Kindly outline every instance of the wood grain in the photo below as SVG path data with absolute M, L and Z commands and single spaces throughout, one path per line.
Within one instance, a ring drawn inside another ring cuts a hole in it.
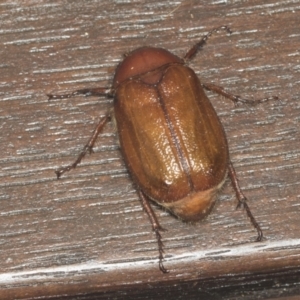
M 1 1 L 0 54 L 0 177 L 0 299 L 33 299 L 34 297 L 75 299 L 147 299 L 187 297 L 191 299 L 262 299 L 300 295 L 299 280 L 300 271 L 299 198 L 300 172 L 299 106 L 300 86 L 300 1 L 144 1 L 49 1 L 34 0 L 30 1 Z M 243 211 L 235 210 L 236 200 L 230 185 L 226 185 L 212 214 L 203 222 L 193 225 L 182 223 L 158 208 L 154 207 L 162 226 L 168 230 L 163 235 L 166 254 L 165 266 L 171 271 L 166 275 L 159 273 L 157 261 L 157 244 L 148 219 L 142 210 L 133 184 L 128 175 L 120 154 L 114 124 L 108 125 L 97 141 L 94 154 L 86 157 L 80 166 L 57 181 L 54 171 L 57 167 L 71 163 L 87 141 L 98 121 L 112 105 L 111 99 L 75 97 L 71 99 L 47 101 L 46 93 L 58 93 L 86 87 L 110 86 L 115 69 L 123 54 L 140 46 L 153 45 L 165 48 L 181 56 L 208 31 L 220 25 L 229 25 L 233 32 L 230 37 L 223 33 L 215 34 L 190 64 L 203 82 L 215 83 L 234 93 L 254 99 L 274 95 L 280 96 L 280 100 L 253 107 L 240 105 L 235 108 L 230 101 L 207 92 L 222 121 L 229 141 L 231 158 L 253 213 L 262 227 L 266 240 L 255 244 L 256 233 Z

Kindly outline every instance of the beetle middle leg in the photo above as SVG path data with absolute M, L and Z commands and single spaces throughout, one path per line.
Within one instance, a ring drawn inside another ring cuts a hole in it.
M 94 130 L 92 135 L 83 149 L 80 153 L 75 161 L 71 164 L 65 167 L 61 167 L 55 171 L 58 179 L 60 178 L 62 174 L 75 168 L 79 164 L 86 154 L 87 152 L 92 153 L 95 142 L 99 134 L 107 123 L 111 120 L 111 116 L 108 112 L 105 117 L 100 120 L 97 126 Z M 78 95 L 93 96 L 106 96 L 108 97 L 113 95 L 111 89 L 105 88 L 92 88 L 90 89 L 80 89 L 70 93 L 59 95 L 47 94 L 48 100 L 55 99 L 64 99 L 73 97 Z
M 244 195 L 238 183 L 237 177 L 233 166 L 231 162 L 229 162 L 228 173 L 233 187 L 236 193 L 237 199 L 238 199 L 238 203 L 237 207 L 238 209 L 241 205 L 245 209 L 250 220 L 252 224 L 256 229 L 258 234 L 257 241 L 261 241 L 263 237 L 263 233 L 258 223 L 251 212 L 251 211 L 247 203 L 247 199 Z
M 159 269 L 164 273 L 168 273 L 169 271 L 164 267 L 163 262 L 164 257 L 163 254 L 164 252 L 163 247 L 164 247 L 161 236 L 160 231 L 166 231 L 161 226 L 158 221 L 154 211 L 153 210 L 149 201 L 148 197 L 140 190 L 138 190 L 139 195 L 142 205 L 143 208 L 148 215 L 154 232 L 155 232 L 158 245 L 159 257 Z
M 93 133 L 89 140 L 82 150 L 77 158 L 73 163 L 69 165 L 64 167 L 60 167 L 59 169 L 55 170 L 56 175 L 58 180 L 60 178 L 62 174 L 75 168 L 79 164 L 86 154 L 88 152 L 91 154 L 93 152 L 93 148 L 96 140 L 99 134 L 108 121 L 110 121 L 111 117 L 108 113 L 104 118 L 102 118 L 93 132 Z

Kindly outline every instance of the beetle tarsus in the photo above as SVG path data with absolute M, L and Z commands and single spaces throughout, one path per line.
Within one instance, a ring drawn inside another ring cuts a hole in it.
M 49 102 L 52 98 L 53 100 L 53 95 L 51 94 L 46 94 L 48 98 L 48 100 Z
M 247 203 L 247 199 L 244 195 L 238 183 L 237 177 L 233 166 L 231 162 L 229 164 L 229 174 L 228 172 L 233 187 L 236 193 L 237 199 L 238 199 L 238 203 L 237 208 L 241 207 L 242 206 L 246 211 L 247 215 L 249 218 L 253 226 L 257 231 L 258 235 L 256 241 L 261 241 L 263 238 L 263 233 L 260 226 L 254 217 Z
M 247 198 L 245 197 L 241 198 L 243 199 L 239 199 L 239 204 L 238 202 L 237 208 L 240 208 L 242 206 L 246 211 L 247 215 L 249 218 L 251 222 L 257 231 L 258 235 L 256 241 L 258 242 L 262 240 L 263 238 L 263 233 L 259 225 L 255 219 L 247 203 Z
M 61 175 L 64 173 L 61 169 L 57 169 L 56 171 L 55 169 L 55 173 L 57 177 L 57 179 L 60 179 Z
M 71 165 L 69 165 L 65 167 L 60 167 L 59 169 L 55 170 L 56 176 L 57 174 L 57 179 L 61 179 L 59 178 L 66 172 L 70 171 L 72 169 L 76 168 L 76 167 L 79 162 L 78 163 L 76 159 L 76 162 Z
M 160 227 L 161 228 L 157 228 L 153 231 L 155 231 L 156 237 L 158 243 L 159 257 L 159 269 L 164 273 L 169 273 L 169 271 L 165 268 L 163 264 L 164 256 L 164 246 L 162 240 L 162 238 L 160 232 L 161 230 L 164 231 L 164 229 Z

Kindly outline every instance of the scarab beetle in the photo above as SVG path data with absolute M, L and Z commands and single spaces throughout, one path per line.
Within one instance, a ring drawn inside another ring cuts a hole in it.
M 276 97 L 266 98 L 254 101 L 241 98 L 228 93 L 221 88 L 212 84 L 201 84 L 194 71 L 186 65 L 203 46 L 212 34 L 220 30 L 231 32 L 227 26 L 222 26 L 212 30 L 197 43 L 181 59 L 163 48 L 145 47 L 139 48 L 126 55 L 124 59 L 118 66 L 115 72 L 112 89 L 106 88 L 82 89 L 68 94 L 60 95 L 48 94 L 49 99 L 58 99 L 67 98 L 77 95 L 114 96 L 114 112 L 122 154 L 130 174 L 135 183 L 143 207 L 149 217 L 158 242 L 159 258 L 159 267 L 162 272 L 168 272 L 163 265 L 163 245 L 161 235 L 162 229 L 149 202 L 154 201 L 166 208 L 173 214 L 184 221 L 197 221 L 203 219 L 213 208 L 218 192 L 223 185 L 228 175 L 235 190 L 239 205 L 243 206 L 258 234 L 257 241 L 261 240 L 263 236 L 262 230 L 252 214 L 246 202 L 246 198 L 239 187 L 234 169 L 230 161 L 226 137 L 221 123 L 212 105 L 204 92 L 203 88 L 216 92 L 236 102 L 240 101 L 252 104 L 278 98 Z M 65 172 L 75 168 L 80 162 L 87 152 L 91 152 L 96 139 L 100 131 L 111 118 L 109 112 L 99 123 L 90 139 L 77 159 L 73 164 L 56 170 L 57 179 Z

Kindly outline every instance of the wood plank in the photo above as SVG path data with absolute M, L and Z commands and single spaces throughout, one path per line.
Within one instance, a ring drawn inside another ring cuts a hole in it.
M 262 299 L 273 297 L 299 295 L 300 249 L 299 227 L 300 143 L 299 134 L 300 56 L 299 1 L 176 1 L 62 1 L 5 1 L 1 2 L 0 111 L 1 124 L 0 147 L 0 199 L 1 203 L 0 220 L 0 299 L 32 299 L 36 297 L 71 298 L 77 295 L 77 299 L 138 298 L 151 299 L 160 297 L 166 299 L 187 295 L 193 300 L 202 295 L 209 299 Z M 87 87 L 110 86 L 115 69 L 123 54 L 140 46 L 149 45 L 163 47 L 180 56 L 211 29 L 223 25 L 229 25 L 233 32 L 230 37 L 221 32 L 213 36 L 190 64 L 202 80 L 220 85 L 234 93 L 254 99 L 274 95 L 280 96 L 280 100 L 251 107 L 240 105 L 236 107 L 229 101 L 207 92 L 222 121 L 228 137 L 231 157 L 243 189 L 249 200 L 249 206 L 262 227 L 266 240 L 255 244 L 256 233 L 243 211 L 235 210 L 236 200 L 230 184 L 226 185 L 212 214 L 204 221 L 193 225 L 180 222 L 158 207 L 154 207 L 162 226 L 168 230 L 163 235 L 166 254 L 165 266 L 171 272 L 163 276 L 158 269 L 156 240 L 121 157 L 113 124 L 108 125 L 97 141 L 94 154 L 86 157 L 80 166 L 57 180 L 53 170 L 73 161 L 89 137 L 98 121 L 112 105 L 112 99 L 75 97 L 71 99 L 47 101 L 46 93 L 57 93 Z

